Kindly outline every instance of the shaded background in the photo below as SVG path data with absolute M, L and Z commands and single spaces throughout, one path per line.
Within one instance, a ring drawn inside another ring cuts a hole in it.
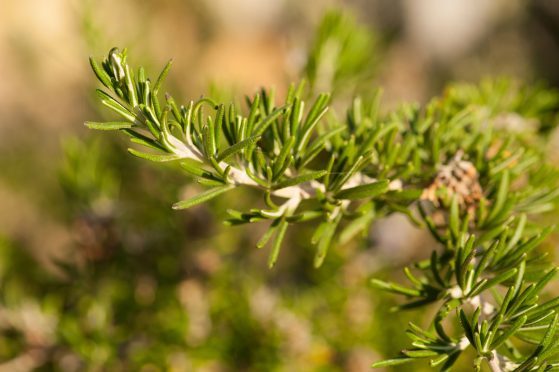
M 368 288 L 367 281 L 375 273 L 406 263 L 429 244 L 398 216 L 376 224 L 368 239 L 339 247 L 327 257 L 325 268 L 312 270 L 312 250 L 305 245 L 310 233 L 303 227 L 291 235 L 275 270 L 265 270 L 266 253 L 253 248 L 262 231 L 260 227 L 223 228 L 219 222 L 228 206 L 251 203 L 251 196 L 240 195 L 183 213 L 172 212 L 169 205 L 181 195 L 197 192 L 186 177 L 171 168 L 159 168 L 125 155 L 126 144 L 113 136 L 87 131 L 82 122 L 108 117 L 94 98 L 95 81 L 86 57 L 102 58 L 112 46 L 128 47 L 131 64 L 144 64 L 153 77 L 170 57 L 174 62 L 166 89 L 184 101 L 208 92 L 225 96 L 254 92 L 262 86 L 275 86 L 280 94 L 301 75 L 317 24 L 328 9 L 339 8 L 353 15 L 375 40 L 369 87 L 383 86 L 386 109 L 406 100 L 425 102 L 452 80 L 478 81 L 486 75 L 505 75 L 529 82 L 543 81 L 552 86 L 559 86 L 559 6 L 553 1 L 468 0 L 336 1 L 253 0 L 125 1 L 18 0 L 0 4 L 0 239 L 1 243 L 0 294 L 0 370 L 166 370 L 331 370 L 366 371 L 374 360 L 400 349 L 405 342 L 398 332 L 413 314 L 386 315 L 391 300 Z

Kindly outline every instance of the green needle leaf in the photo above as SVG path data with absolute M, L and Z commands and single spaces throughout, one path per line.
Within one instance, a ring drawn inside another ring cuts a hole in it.
M 130 148 L 129 147 L 128 152 L 131 154 L 140 158 L 148 160 L 155 162 L 167 162 L 176 160 L 181 159 L 181 156 L 173 154 L 154 154 L 146 153 Z
M 371 282 L 372 285 L 377 288 L 383 290 L 406 296 L 417 297 L 421 296 L 421 291 L 415 289 L 404 287 L 400 285 L 393 283 L 386 282 L 378 279 L 372 279 Z
M 267 128 L 283 113 L 285 109 L 282 106 L 281 108 L 277 108 L 265 118 L 262 122 L 258 124 L 254 130 L 253 135 L 255 136 L 259 136 L 263 135 Z
M 468 294 L 470 296 L 474 296 L 496 285 L 501 283 L 517 274 L 518 270 L 517 268 L 512 268 L 492 278 L 487 280 L 484 284 L 478 287 L 477 287 L 476 291 Z
M 169 72 L 171 66 L 173 62 L 172 58 L 171 60 L 169 60 L 164 68 L 161 72 L 153 87 L 153 90 L 154 94 L 157 94 L 160 88 L 162 83 L 165 79 Z
M 186 209 L 199 204 L 203 203 L 212 199 L 234 188 L 234 185 L 227 185 L 223 186 L 219 186 L 208 190 L 204 192 L 189 199 L 175 203 L 172 207 L 174 210 Z
M 320 267 L 323 263 L 326 256 L 328 250 L 330 246 L 338 224 L 339 219 L 337 219 L 328 223 L 322 232 L 322 234 L 318 243 L 317 250 L 314 259 L 314 267 L 316 268 Z
M 114 111 L 122 116 L 127 120 L 131 122 L 135 122 L 136 118 L 130 111 L 104 91 L 97 89 L 96 92 L 101 99 L 102 104 L 103 104 Z
M 256 143 L 262 136 L 252 136 L 233 145 L 229 147 L 224 150 L 217 156 L 216 160 L 219 162 L 224 160 L 236 154 L 246 148 L 246 147 Z
M 291 186 L 298 185 L 312 180 L 317 179 L 327 174 L 327 170 L 321 170 L 319 171 L 315 171 L 309 172 L 287 180 L 281 182 L 274 186 L 274 189 L 278 190 L 284 188 Z
M 450 210 L 449 225 L 450 231 L 454 239 L 459 239 L 458 238 L 460 231 L 459 208 L 457 195 L 455 193 L 452 198 L 452 200 Z
M 527 319 L 527 315 L 524 315 L 513 323 L 510 327 L 503 332 L 497 339 L 495 339 L 491 345 L 491 349 L 496 349 L 499 347 L 507 340 L 525 323 Z
M 112 85 L 111 80 L 107 73 L 102 69 L 92 57 L 89 57 L 89 61 L 92 68 L 92 69 L 100 82 L 106 87 L 110 89 Z
M 392 366 L 404 364 L 413 361 L 417 358 L 415 358 L 404 356 L 401 357 L 393 358 L 394 359 L 389 359 L 377 362 L 376 361 L 373 365 L 372 363 L 372 368 L 378 368 Z
M 256 244 L 257 248 L 262 248 L 265 246 L 276 230 L 279 224 L 280 219 L 276 219 L 278 220 L 275 220 L 261 238 Z
M 284 219 L 281 219 L 278 228 L 278 232 L 273 245 L 271 253 L 269 257 L 268 264 L 269 268 L 273 268 L 276 262 L 280 252 L 281 246 L 283 240 L 288 226 L 288 222 Z
M 504 171 L 500 181 L 497 193 L 495 202 L 493 208 L 492 208 L 486 223 L 490 224 L 494 218 L 498 216 L 499 213 L 505 205 L 506 200 L 507 200 L 510 181 L 510 176 L 508 171 Z
M 129 122 L 92 122 L 88 121 L 84 123 L 88 128 L 92 129 L 101 130 L 112 130 L 129 129 L 133 127 L 133 124 Z
M 422 358 L 438 356 L 440 353 L 436 351 L 430 350 L 404 350 L 403 353 L 408 356 L 411 357 L 418 358 Z
M 387 192 L 388 190 L 389 180 L 381 180 L 376 182 L 368 184 L 341 190 L 334 195 L 335 199 L 356 200 L 366 198 L 372 198 Z

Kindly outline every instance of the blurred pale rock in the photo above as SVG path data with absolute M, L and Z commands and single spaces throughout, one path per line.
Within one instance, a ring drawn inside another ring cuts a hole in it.
M 272 321 L 277 305 L 277 295 L 272 292 L 268 287 L 262 286 L 257 289 L 250 298 L 249 302 L 252 315 L 260 322 L 264 324 L 268 324 Z
M 345 311 L 348 323 L 348 324 L 353 330 L 357 332 L 367 326 L 371 319 L 371 315 L 373 312 L 373 306 L 371 300 L 370 292 L 364 290 L 360 290 L 355 293 L 352 293 L 348 298 L 345 304 Z
M 203 342 L 209 335 L 211 331 L 212 325 L 209 313 L 209 305 L 205 290 L 197 279 L 189 279 L 184 281 L 183 281 L 178 289 L 178 297 L 180 302 L 184 306 L 189 318 L 188 332 L 186 336 L 187 342 L 193 345 L 197 345 Z
M 405 21 L 408 37 L 417 45 L 420 50 L 433 57 L 445 61 L 455 59 L 468 51 L 490 31 L 496 20 L 517 9 L 519 4 L 518 0 L 497 0 L 493 1 L 479 0 L 405 0 L 403 4 Z
M 286 1 L 284 0 L 269 0 L 265 1 L 257 0 L 213 0 L 204 3 L 215 17 L 225 29 L 226 33 L 233 33 L 242 34 L 247 36 L 254 35 L 264 30 L 268 29 L 278 21 L 281 12 Z
M 555 164 L 559 164 L 559 127 L 557 127 L 553 132 L 551 136 L 551 138 L 549 142 L 549 148 L 550 160 L 555 161 Z
M 0 363 L 0 372 L 29 372 L 35 370 L 43 364 L 46 359 L 46 353 L 42 350 L 37 350 L 33 349 L 19 355 L 11 360 Z
M 42 126 L 59 127 L 70 120 L 79 120 L 77 114 L 83 106 L 83 95 L 75 93 L 76 84 L 83 80 L 88 68 L 83 59 L 74 57 L 81 55 L 79 38 L 73 30 L 74 23 L 72 9 L 65 0 L 50 0 L 42 1 L 22 0 L 3 2 L 0 14 L 0 69 L 3 81 L 0 85 L 0 112 L 5 120 L 1 120 L 0 127 L 11 129 L 22 123 L 22 119 L 31 118 L 41 122 Z
M 24 334 L 28 344 L 37 347 L 49 347 L 55 340 L 55 331 L 58 321 L 56 317 L 43 311 L 40 307 L 38 303 L 30 300 L 25 300 L 18 308 L 0 308 L 0 328 L 13 328 L 18 330 Z
M 201 87 L 206 86 L 209 81 L 225 87 L 233 87 L 244 93 L 251 94 L 262 87 L 277 87 L 279 95 L 283 94 L 286 77 L 287 50 L 282 43 L 271 35 L 262 35 L 258 38 L 246 38 L 234 34 L 230 35 L 223 34 L 208 45 L 204 53 L 198 61 L 196 81 Z
M 385 57 L 385 60 L 381 67 L 380 85 L 385 93 L 383 97 L 383 109 L 387 110 L 396 107 L 403 102 L 410 101 L 422 102 L 427 99 L 429 84 L 429 65 L 426 56 L 415 46 L 408 42 L 399 42 L 392 46 L 388 51 Z
M 350 372 L 371 372 L 371 361 L 379 360 L 380 358 L 378 354 L 373 350 L 369 348 L 363 347 L 359 347 L 361 348 L 356 348 L 350 351 L 349 356 L 347 359 L 345 371 Z M 375 369 L 375 371 L 380 372 L 387 370 L 385 369 Z
M 303 355 L 309 352 L 312 342 L 311 326 L 308 322 L 295 314 L 294 313 L 284 309 L 283 311 L 278 312 L 276 321 L 278 329 L 284 335 L 284 343 L 283 347 L 288 355 L 294 356 Z
M 402 214 L 393 214 L 376 222 L 372 226 L 371 233 L 373 240 L 373 245 L 382 261 L 389 262 L 394 265 L 398 265 L 409 262 L 410 258 L 425 256 L 425 254 L 430 252 L 433 245 L 432 241 L 428 239 L 424 231 L 411 224 L 406 216 Z

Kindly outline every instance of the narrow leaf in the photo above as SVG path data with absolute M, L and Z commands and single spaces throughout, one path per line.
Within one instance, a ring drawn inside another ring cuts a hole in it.
M 513 323 L 510 327 L 503 332 L 497 339 L 495 339 L 491 345 L 491 349 L 495 349 L 499 347 L 507 340 L 525 323 L 527 319 L 527 318 L 526 314 Z
M 280 220 L 278 219 L 272 223 L 268 229 L 261 238 L 256 244 L 257 248 L 263 248 L 267 243 L 273 234 L 276 230 Z
M 494 205 L 490 213 L 488 218 L 487 223 L 490 223 L 494 218 L 498 216 L 499 212 L 503 209 L 508 196 L 509 185 L 510 181 L 510 176 L 508 171 L 504 171 L 500 181 Z
M 404 350 L 403 353 L 407 356 L 417 358 L 422 358 L 438 356 L 440 354 L 436 351 L 432 350 Z
M 459 216 L 459 210 L 458 199 L 456 194 L 454 194 L 452 198 L 452 200 L 450 210 L 449 225 L 450 231 L 454 239 L 457 239 L 459 235 L 459 227 L 460 223 Z
M 465 335 L 468 339 L 471 345 L 475 345 L 474 334 L 474 332 L 471 325 L 468 320 L 463 310 L 461 308 L 459 311 L 459 317 L 460 323 L 464 331 Z
M 216 160 L 218 161 L 222 161 L 236 154 L 246 148 L 246 147 L 251 145 L 255 143 L 259 140 L 261 136 L 252 136 L 241 141 L 229 147 L 224 150 L 218 155 Z
M 171 154 L 154 154 L 146 153 L 130 148 L 129 147 L 128 152 L 131 154 L 140 158 L 156 162 L 166 162 L 181 159 L 181 155 Z
M 235 187 L 232 185 L 224 185 L 226 186 L 221 186 L 210 189 L 204 192 L 189 199 L 175 203 L 172 208 L 176 210 L 182 209 L 186 209 L 199 204 L 203 203 L 216 197 L 223 193 L 228 191 Z
M 92 57 L 90 57 L 89 60 L 92 69 L 100 82 L 106 87 L 110 89 L 112 84 L 111 85 L 111 80 L 107 73 L 102 69 Z
M 315 171 L 309 172 L 281 182 L 274 186 L 274 189 L 278 190 L 284 188 L 291 186 L 298 185 L 312 180 L 317 179 L 325 175 L 328 172 L 325 170 L 321 170 L 319 171 Z
M 84 123 L 87 127 L 91 129 L 102 130 L 111 130 L 128 129 L 132 128 L 133 124 L 129 122 L 92 122 L 88 121 Z
M 394 293 L 413 297 L 417 297 L 421 296 L 421 291 L 411 288 L 404 287 L 397 284 L 393 283 L 386 282 L 378 279 L 372 279 L 371 284 L 375 287 L 379 289 Z
M 285 219 L 281 219 L 278 228 L 278 232 L 273 245 L 271 253 L 269 257 L 268 264 L 269 268 L 272 268 L 275 264 L 277 260 L 280 251 L 281 245 L 285 235 L 288 225 L 287 221 Z
M 281 108 L 277 108 L 261 122 L 258 125 L 254 130 L 253 134 L 254 136 L 258 136 L 262 135 L 271 124 L 284 112 L 284 108 L 282 106 Z
M 165 79 L 168 74 L 169 71 L 173 61 L 172 59 L 167 62 L 167 63 L 164 68 L 161 72 L 153 87 L 153 90 L 154 94 L 157 94 L 160 88 L 162 83 Z
M 341 190 L 333 196 L 337 199 L 356 200 L 366 198 L 371 198 L 380 195 L 388 191 L 389 180 L 383 180 L 372 183 Z
M 122 116 L 131 122 L 134 122 L 136 119 L 134 115 L 130 111 L 104 91 L 97 89 L 96 92 L 101 99 L 102 104 L 106 106 Z
M 473 291 L 468 295 L 470 296 L 474 296 L 494 286 L 503 282 L 508 279 L 517 274 L 518 270 L 517 268 L 513 268 L 506 271 L 488 280 L 482 286 L 478 287 L 475 293 Z
M 314 259 L 314 267 L 317 268 L 321 266 L 332 241 L 332 239 L 336 230 L 339 220 L 338 218 L 336 221 L 333 221 L 329 224 L 328 224 L 319 240 L 316 253 Z
M 373 363 L 371 368 L 378 368 L 392 366 L 404 364 L 412 361 L 416 358 L 414 358 L 403 356 L 395 358 L 381 361 Z

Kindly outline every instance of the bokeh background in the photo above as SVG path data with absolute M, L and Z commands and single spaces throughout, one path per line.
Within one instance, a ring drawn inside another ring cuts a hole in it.
M 0 6 L 0 371 L 60 370 L 223 371 L 367 371 L 371 363 L 404 347 L 403 329 L 407 321 L 420 315 L 387 313 L 393 300 L 369 288 L 370 277 L 387 272 L 431 251 L 430 242 L 398 216 L 377 222 L 365 239 L 341 245 L 329 254 L 322 269 L 312 269 L 312 250 L 308 247 L 309 231 L 301 227 L 289 237 L 274 271 L 265 268 L 267 253 L 254 249 L 263 227 L 224 228 L 220 222 L 230 204 L 249 205 L 253 196 L 241 194 L 181 213 L 171 211 L 170 206 L 179 196 L 197 192 L 197 186 L 173 167 L 157 167 L 127 155 L 123 138 L 87 130 L 82 122 L 110 117 L 94 99 L 96 83 L 87 59 L 91 55 L 100 60 L 112 46 L 127 47 L 132 65 L 144 64 L 153 77 L 171 57 L 174 61 L 166 89 L 184 101 L 207 93 L 227 97 L 253 93 L 262 86 L 275 86 L 280 94 L 303 74 L 317 27 L 327 10 L 337 9 L 356 21 L 359 32 L 367 34 L 368 74 L 360 90 L 383 88 L 386 110 L 405 100 L 423 103 L 443 90 L 448 81 L 478 81 L 486 76 L 509 76 L 524 81 L 559 86 L 559 4 L 552 0 L 400 0 L 306 1 L 284 0 L 167 0 L 163 1 L 55 0 L 6 0 Z M 318 79 L 317 89 L 332 89 L 335 81 Z M 557 147 L 550 146 L 550 156 L 559 159 Z M 420 371 L 420 365 L 404 367 Z

